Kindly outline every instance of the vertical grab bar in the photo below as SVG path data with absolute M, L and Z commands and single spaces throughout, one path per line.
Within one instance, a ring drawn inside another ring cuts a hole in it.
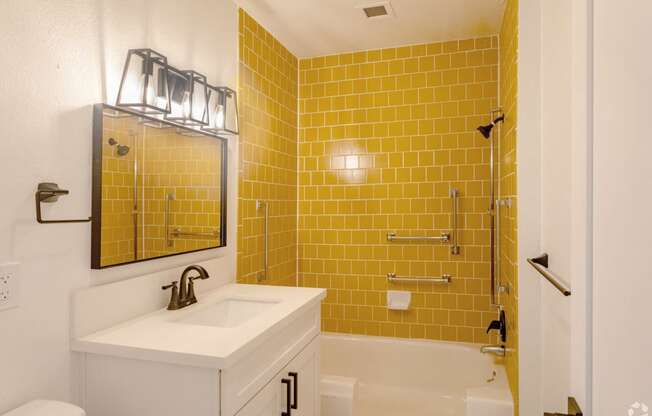
M 489 213 L 491 217 L 490 222 L 491 232 L 490 230 L 491 248 L 490 246 L 491 275 L 490 284 L 491 296 L 490 300 L 491 306 L 499 306 L 499 303 L 497 302 L 496 287 L 501 285 L 496 281 L 500 276 L 499 272 L 500 256 L 500 248 L 498 239 L 499 237 L 500 221 L 501 209 L 500 211 L 501 204 L 500 200 L 493 200 L 493 207 L 491 207 Z
M 262 276 L 258 275 L 257 280 L 260 281 L 267 279 L 268 273 L 268 251 L 269 243 L 268 245 L 269 231 L 268 227 L 269 225 L 269 205 L 267 201 L 257 200 L 256 203 L 256 209 L 259 210 L 264 206 L 264 271 Z
M 459 190 L 455 188 L 450 189 L 451 207 L 451 228 L 452 226 L 451 235 L 451 254 L 456 255 L 460 255 L 460 250 L 458 238 L 458 223 L 459 199 Z
M 171 203 L 175 198 L 174 193 L 171 192 L 166 194 L 165 209 L 165 233 L 166 243 L 167 247 L 173 247 L 173 241 L 170 237 L 170 225 L 171 207 Z

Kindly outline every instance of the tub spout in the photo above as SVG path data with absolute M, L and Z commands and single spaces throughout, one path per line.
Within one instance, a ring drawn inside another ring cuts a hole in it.
M 489 346 L 482 346 L 480 350 L 482 354 L 483 353 L 487 353 L 492 354 L 499 356 L 505 356 L 505 352 L 506 350 L 504 346 L 505 345 L 491 345 Z

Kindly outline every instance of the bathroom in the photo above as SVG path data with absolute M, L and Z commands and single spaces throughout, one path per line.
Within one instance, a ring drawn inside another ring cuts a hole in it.
M 648 54 L 641 53 L 650 34 L 651 4 L 630 0 L 627 7 L 603 0 L 393 0 L 389 1 L 169 0 L 0 1 L 0 175 L 4 192 L 0 210 L 0 416 L 260 415 L 361 416 L 645 415 L 652 405 L 649 294 L 650 196 L 638 190 L 650 185 L 648 113 L 652 109 Z

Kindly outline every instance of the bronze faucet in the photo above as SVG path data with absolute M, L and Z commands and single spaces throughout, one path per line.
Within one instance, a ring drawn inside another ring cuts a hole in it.
M 194 280 L 199 279 L 205 280 L 210 277 L 207 271 L 202 267 L 197 265 L 193 265 L 186 268 L 183 272 L 180 281 L 180 287 L 177 287 L 177 281 L 173 281 L 168 285 L 162 286 L 162 290 L 172 289 L 171 296 L 167 309 L 170 310 L 176 310 L 181 309 L 197 302 L 197 301 L 194 291 Z M 198 272 L 198 276 L 187 276 L 192 271 Z

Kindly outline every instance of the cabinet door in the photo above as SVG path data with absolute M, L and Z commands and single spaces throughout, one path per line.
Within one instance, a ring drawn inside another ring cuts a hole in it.
M 238 412 L 235 416 L 319 416 L 320 403 L 319 398 L 319 338 L 317 337 L 289 363 L 260 391 Z
M 291 416 L 319 416 L 320 412 L 319 381 L 319 338 L 317 337 L 296 357 L 282 370 L 280 377 L 292 379 L 291 402 Z
M 281 377 L 276 377 L 271 381 L 244 406 L 237 414 L 237 416 L 280 416 L 285 410 L 285 398 L 287 395 L 287 389 L 291 389 L 288 382 L 282 383 Z

